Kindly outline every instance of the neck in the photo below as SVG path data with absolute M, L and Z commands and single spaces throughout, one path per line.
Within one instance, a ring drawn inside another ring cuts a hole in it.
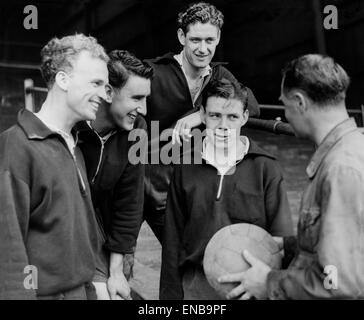
M 216 156 L 225 158 L 228 157 L 235 155 L 235 157 L 241 153 L 244 147 L 243 143 L 240 138 L 240 137 L 236 140 L 230 141 L 226 144 L 222 145 L 218 145 L 213 142 L 209 139 L 208 138 L 208 142 L 212 147 Z M 237 159 L 228 159 L 234 161 Z
M 337 126 L 337 125 L 346 120 L 349 119 L 349 116 L 346 109 L 344 103 L 340 106 L 331 106 L 325 107 L 323 111 L 317 108 L 313 115 L 312 128 L 311 132 L 312 132 L 311 138 L 318 147 L 331 130 Z
M 194 79 L 198 78 L 203 73 L 204 69 L 205 68 L 197 68 L 191 65 L 187 59 L 183 50 L 182 55 L 182 64 L 186 74 L 189 78 Z
M 108 105 L 102 104 L 99 109 L 97 115 L 96 120 L 91 122 L 91 125 L 94 130 L 101 136 L 106 134 L 115 127 L 109 117 L 105 109 L 111 107 Z
M 42 106 L 41 110 L 38 113 L 41 118 L 51 125 L 67 133 L 70 133 L 73 127 L 77 121 L 70 111 L 70 110 L 66 104 L 62 95 L 56 92 L 51 90 L 48 94 L 46 99 Z

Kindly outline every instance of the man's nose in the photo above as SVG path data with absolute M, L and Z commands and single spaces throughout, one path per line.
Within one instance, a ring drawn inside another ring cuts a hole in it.
M 144 100 L 141 100 L 139 106 L 138 104 L 137 112 L 142 115 L 145 116 L 147 113 L 146 103 L 146 99 L 142 99 Z
M 228 126 L 226 117 L 222 117 L 219 124 L 219 129 L 223 129 L 226 130 L 228 129 Z
M 205 41 L 201 41 L 199 47 L 199 51 L 205 53 L 207 50 L 206 42 Z
M 107 102 L 109 102 L 111 103 L 112 98 L 111 98 L 112 96 L 110 91 L 108 87 L 106 86 L 100 86 L 99 93 L 98 91 L 98 96 Z

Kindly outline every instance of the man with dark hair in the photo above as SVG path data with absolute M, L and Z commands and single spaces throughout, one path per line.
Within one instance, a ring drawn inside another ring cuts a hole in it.
M 94 252 L 97 250 L 96 223 L 82 154 L 75 144 L 77 137 L 72 128 L 80 120 L 95 120 L 97 111 L 102 99 L 106 98 L 105 87 L 108 83 L 107 56 L 104 50 L 94 38 L 80 34 L 59 39 L 54 37 L 41 51 L 42 63 L 41 68 L 43 76 L 49 90 L 40 111 L 35 114 L 27 110 L 20 111 L 17 124 L 0 135 L 0 299 L 23 299 L 27 298 L 50 299 L 86 299 L 95 270 Z
M 87 173 L 91 187 L 93 202 L 105 246 L 97 253 L 98 259 L 97 271 L 93 281 L 97 291 L 98 299 L 130 299 L 130 289 L 127 281 L 132 274 L 133 256 L 142 219 L 144 187 L 144 163 L 135 163 L 128 151 L 137 143 L 145 145 L 145 153 L 147 148 L 146 124 L 143 117 L 146 113 L 146 99 L 150 92 L 150 82 L 153 72 L 152 68 L 127 51 L 115 50 L 109 54 L 110 59 L 108 63 L 109 79 L 112 93 L 107 101 L 103 101 L 100 107 L 95 121 L 80 124 L 79 145 L 84 155 L 87 169 Z M 140 139 L 136 142 L 132 141 L 129 134 L 131 130 L 137 131 Z
M 244 291 L 257 298 L 284 299 L 364 299 L 364 252 L 363 243 L 364 231 L 363 227 L 364 215 L 364 138 L 358 129 L 354 120 L 349 118 L 345 105 L 345 97 L 350 80 L 344 69 L 330 57 L 310 53 L 292 61 L 284 68 L 280 99 L 285 104 L 285 115 L 295 131 L 297 136 L 307 138 L 316 144 L 317 148 L 306 170 L 310 181 L 303 195 L 300 210 L 296 251 L 295 256 L 287 270 L 274 271 L 247 251 L 244 256 L 253 266 L 245 272 L 222 277 L 222 281 L 241 281 L 240 291 L 230 294 L 232 298 Z
M 201 144 L 195 143 L 194 164 L 182 164 L 175 167 L 168 195 L 162 252 L 162 260 L 160 290 L 160 299 L 220 299 L 207 282 L 202 265 L 204 251 L 209 240 L 220 228 L 236 223 L 249 223 L 258 225 L 277 237 L 291 236 L 293 232 L 291 216 L 281 169 L 275 159 L 257 146 L 249 137 L 239 135 L 241 128 L 248 119 L 247 101 L 248 91 L 234 81 L 223 79 L 210 82 L 204 93 L 205 107 L 201 107 L 201 117 L 206 126 L 207 135 Z
M 153 153 L 161 149 L 167 142 L 161 143 L 159 137 L 154 134 L 154 126 L 158 125 L 158 133 L 170 128 L 174 128 L 172 135 L 172 143 L 181 143 L 181 139 L 189 140 L 191 129 L 200 125 L 201 121 L 199 110 L 201 103 L 201 93 L 210 80 L 226 78 L 232 81 L 237 81 L 231 73 L 220 63 L 211 63 L 221 36 L 221 29 L 223 25 L 223 14 L 213 5 L 203 2 L 190 4 L 187 9 L 178 15 L 178 28 L 177 32 L 178 40 L 184 49 L 178 54 L 168 53 L 163 56 L 147 61 L 154 69 L 154 76 L 151 87 L 152 93 L 148 101 L 148 111 L 146 119 L 149 131 L 150 149 L 153 159 Z M 161 242 L 163 229 L 163 223 L 167 191 L 173 166 L 155 163 L 149 158 L 151 164 L 146 166 L 146 190 L 144 216 L 157 237 Z M 248 100 L 247 107 L 251 116 L 259 116 L 259 108 L 252 91 L 248 89 Z

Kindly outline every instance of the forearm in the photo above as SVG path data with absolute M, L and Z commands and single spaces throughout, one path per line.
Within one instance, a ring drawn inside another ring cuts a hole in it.
M 143 216 L 144 194 L 144 174 L 145 166 L 140 164 L 136 165 L 128 164 L 127 167 L 115 188 L 114 193 L 114 197 L 112 207 L 112 216 L 110 234 L 107 240 L 106 247 L 112 252 L 124 254 L 132 254 L 134 250 L 141 225 Z
M 119 253 L 111 252 L 110 255 L 110 265 L 109 267 L 110 277 L 123 275 L 123 265 L 124 255 Z

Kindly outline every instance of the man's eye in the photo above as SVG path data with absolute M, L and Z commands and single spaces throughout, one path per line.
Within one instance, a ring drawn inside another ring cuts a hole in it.
M 228 117 L 232 120 L 235 120 L 239 118 L 235 115 L 231 115 Z
M 216 119 L 220 117 L 216 114 L 210 114 L 210 118 Z

